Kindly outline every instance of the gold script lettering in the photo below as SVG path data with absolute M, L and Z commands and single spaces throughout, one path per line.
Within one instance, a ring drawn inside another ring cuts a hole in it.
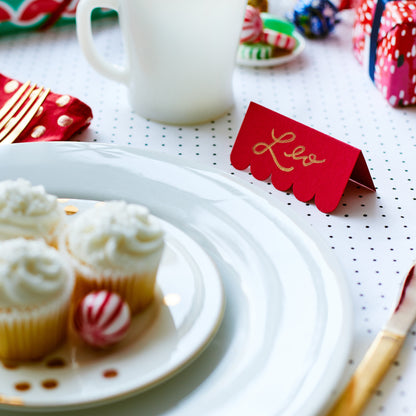
M 285 172 L 289 172 L 293 170 L 294 166 L 286 167 L 280 164 L 274 151 L 273 148 L 275 145 L 285 143 L 291 143 L 296 139 L 296 135 L 292 132 L 287 132 L 276 138 L 274 134 L 274 128 L 271 133 L 272 139 L 273 137 L 273 142 L 269 144 L 264 142 L 260 142 L 253 146 L 253 152 L 257 155 L 262 155 L 268 151 L 270 154 L 276 166 L 281 170 Z M 327 159 L 318 160 L 316 155 L 312 153 L 308 154 L 304 154 L 305 150 L 306 150 L 305 146 L 300 145 L 294 148 L 291 153 L 283 152 L 284 156 L 291 159 L 296 160 L 301 160 L 303 166 L 307 167 L 313 164 L 317 164 L 324 163 Z
M 302 160 L 302 164 L 306 167 L 311 165 L 314 164 L 324 163 L 327 159 L 317 160 L 316 155 L 312 153 L 308 155 L 303 155 L 304 152 L 306 148 L 303 146 L 298 146 L 294 149 L 293 149 L 292 153 L 285 153 L 283 154 L 287 157 L 292 158 L 295 160 Z
M 288 172 L 292 171 L 295 167 L 285 167 L 280 164 L 273 150 L 273 146 L 279 143 L 289 143 L 295 140 L 296 137 L 294 133 L 290 132 L 284 133 L 280 137 L 276 138 L 274 134 L 274 128 L 271 134 L 273 139 L 273 143 L 269 144 L 262 142 L 257 143 L 253 148 L 253 152 L 257 155 L 261 155 L 268 151 L 269 151 L 274 162 L 279 169 L 283 171 Z M 286 140 L 285 137 L 289 137 Z

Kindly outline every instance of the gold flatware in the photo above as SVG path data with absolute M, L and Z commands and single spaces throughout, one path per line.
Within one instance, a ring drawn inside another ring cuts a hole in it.
M 31 86 L 30 81 L 26 81 L 16 92 L 3 106 L 0 110 L 0 144 L 9 144 L 15 141 L 27 126 L 36 114 L 48 95 L 50 90 L 42 87 L 36 88 L 36 84 Z
M 414 263 L 403 282 L 401 293 L 390 317 L 384 328 L 380 331 L 355 371 L 349 383 L 326 416 L 358 416 L 363 410 L 368 400 L 375 391 L 377 386 L 398 354 L 409 330 L 415 320 L 416 314 L 416 278 L 415 265 Z

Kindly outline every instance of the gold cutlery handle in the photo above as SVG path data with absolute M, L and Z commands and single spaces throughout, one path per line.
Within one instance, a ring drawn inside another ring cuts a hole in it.
M 405 337 L 383 330 L 378 334 L 361 362 L 354 373 L 349 383 L 330 411 L 328 412 L 327 416 L 356 416 L 361 413 L 368 400 L 375 390 L 381 380 L 396 357 L 404 341 Z

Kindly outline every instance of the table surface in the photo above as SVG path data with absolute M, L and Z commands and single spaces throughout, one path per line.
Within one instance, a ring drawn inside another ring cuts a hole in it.
M 304 218 L 323 239 L 344 268 L 354 310 L 354 340 L 344 379 L 350 376 L 377 333 L 389 317 L 402 281 L 415 257 L 416 240 L 414 214 L 416 195 L 415 187 L 416 107 L 393 109 L 383 98 L 352 54 L 352 12 L 340 12 L 341 21 L 329 37 L 321 40 L 307 40 L 304 53 L 291 63 L 271 68 L 257 68 L 237 67 L 234 79 L 235 107 L 222 118 L 200 126 L 169 126 L 146 120 L 131 112 L 127 102 L 125 88 L 99 75 L 89 67 L 80 50 L 73 25 L 55 28 L 43 33 L 17 34 L 0 37 L 0 73 L 21 80 L 31 79 L 48 86 L 55 92 L 74 95 L 93 107 L 94 116 L 91 127 L 73 139 L 80 141 L 117 144 L 152 150 L 209 166 L 239 178 L 251 186 L 262 191 L 266 199 L 285 204 L 299 216 Z M 377 189 L 375 193 L 349 184 L 337 210 L 329 214 L 323 214 L 311 203 L 298 202 L 291 192 L 279 192 L 270 183 L 255 180 L 248 171 L 237 171 L 230 164 L 230 151 L 251 100 L 361 149 L 366 160 Z M 363 415 L 413 415 L 416 409 L 416 329 L 412 328 L 399 355 L 370 401 Z M 106 58 L 123 64 L 124 51 L 116 19 L 106 18 L 94 22 L 95 42 Z

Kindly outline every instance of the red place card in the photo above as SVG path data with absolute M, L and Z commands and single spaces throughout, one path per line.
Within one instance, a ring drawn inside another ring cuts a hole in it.
M 361 150 L 336 139 L 262 106 L 251 102 L 238 134 L 231 153 L 231 163 L 236 169 L 243 170 L 250 166 L 252 175 L 259 180 L 265 180 L 271 177 L 271 182 L 276 189 L 285 191 L 292 187 L 295 197 L 302 202 L 307 202 L 315 198 L 315 204 L 320 211 L 327 213 L 333 211 L 337 206 L 343 194 L 348 181 L 351 180 L 373 191 L 375 188 L 369 171 Z

